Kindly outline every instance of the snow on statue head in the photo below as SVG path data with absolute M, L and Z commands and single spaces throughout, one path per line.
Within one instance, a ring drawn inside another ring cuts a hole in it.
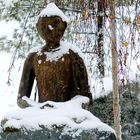
M 43 39 L 48 43 L 50 43 L 54 42 L 59 44 L 59 42 L 62 37 L 67 26 L 67 22 L 69 21 L 67 17 L 64 14 L 54 3 L 51 3 L 47 5 L 47 7 L 42 10 L 39 16 L 39 18 L 37 24 L 37 28 L 38 32 Z

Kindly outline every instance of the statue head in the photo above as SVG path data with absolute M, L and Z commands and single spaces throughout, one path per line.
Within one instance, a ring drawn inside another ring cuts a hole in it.
M 64 33 L 67 26 L 67 23 L 64 21 L 62 21 L 61 17 L 57 16 L 53 16 L 49 17 L 45 16 L 47 17 L 39 17 L 38 21 L 36 27 L 37 25 L 37 28 L 38 32 L 43 39 L 47 42 L 56 42 L 60 41 L 60 40 L 62 37 Z
M 38 32 L 43 39 L 47 42 L 59 42 L 62 37 L 67 26 L 68 19 L 64 14 L 54 3 L 51 3 L 47 5 L 47 7 L 42 10 L 39 16 L 39 17 L 36 27 L 37 25 L 37 28 Z

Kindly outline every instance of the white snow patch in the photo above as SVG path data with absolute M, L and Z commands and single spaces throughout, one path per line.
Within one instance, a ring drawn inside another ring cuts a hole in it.
M 14 4 L 18 2 L 20 0 L 4 0 L 5 6 L 6 7 L 14 7 Z
M 48 25 L 49 29 L 51 30 L 55 29 L 51 26 L 53 25 Z
M 45 52 L 46 57 L 46 61 L 50 61 L 50 62 L 54 61 L 58 61 L 58 59 L 62 58 L 64 54 L 69 54 L 69 50 L 71 46 L 71 45 L 65 42 L 61 42 L 59 47 L 55 49 L 53 49 L 53 50 L 49 52 Z
M 53 3 L 49 3 L 46 7 L 46 8 L 43 9 L 39 15 L 39 17 L 47 17 L 45 16 L 49 17 L 53 16 L 57 16 L 61 17 L 63 21 L 68 22 L 69 22 L 68 16 L 67 18 L 64 13 Z
M 84 56 L 80 49 L 74 44 L 71 43 L 67 41 L 62 41 L 61 40 L 60 45 L 58 48 L 54 49 L 53 50 L 49 52 L 45 52 L 46 56 L 46 61 L 50 61 L 50 62 L 54 61 L 58 61 L 58 59 L 60 59 L 61 57 L 63 62 L 63 58 L 62 58 L 63 56 L 65 54 L 69 54 L 69 51 L 70 49 L 76 53 L 78 53 L 78 54 L 83 60 L 86 66 L 86 60 L 85 62 Z M 37 53 L 39 56 L 43 54 L 42 53 L 41 51 L 43 47 L 36 47 L 32 48 L 29 52 L 29 53 L 33 53 L 37 52 Z
M 62 58 L 61 61 L 64 61 L 64 58 Z
M 48 101 L 44 103 L 41 103 L 33 107 L 25 108 L 27 109 L 22 109 L 15 111 L 10 112 L 5 115 L 4 118 L 7 118 L 8 120 L 4 126 L 4 128 L 8 127 L 21 128 L 25 127 L 26 129 L 31 130 L 36 130 L 41 129 L 40 126 L 41 125 L 51 129 L 53 125 L 61 126 L 65 126 L 65 130 L 69 130 L 80 129 L 81 131 L 84 130 L 93 129 L 95 128 L 101 130 L 110 131 L 114 133 L 115 133 L 113 129 L 106 124 L 102 123 L 100 120 L 88 111 L 84 109 L 82 109 L 82 105 L 83 103 L 85 104 L 89 102 L 89 100 L 87 97 L 81 96 L 75 96 L 75 97 L 70 100 L 71 101 L 63 102 L 58 102 Z M 46 106 L 44 109 L 40 109 L 40 107 L 44 106 L 45 104 L 53 106 L 53 107 Z
M 104 78 L 97 80 L 92 80 L 91 78 L 91 86 L 90 84 L 91 88 L 91 92 L 93 96 L 93 99 L 95 99 L 106 96 L 112 91 L 112 77 L 104 77 Z
M 43 62 L 40 60 L 38 60 L 38 64 L 41 64 Z
M 5 36 L 9 38 L 7 39 L 12 39 L 13 35 L 14 28 L 15 29 L 19 28 L 18 22 L 14 21 L 10 21 L 8 22 L 4 21 L 0 21 L 0 25 L 1 29 L 0 33 L 0 37 L 3 36 Z

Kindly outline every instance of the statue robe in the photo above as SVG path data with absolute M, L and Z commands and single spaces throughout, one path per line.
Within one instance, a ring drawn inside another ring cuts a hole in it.
M 69 49 L 69 53 L 64 55 L 56 61 L 47 61 L 47 59 L 45 54 L 42 50 L 42 55 L 38 55 L 38 52 L 30 53 L 28 56 L 25 61 L 21 80 L 18 95 L 18 99 L 22 98 L 24 96 L 30 97 L 32 88 L 34 81 L 35 77 L 37 81 L 38 93 L 38 98 L 41 103 L 49 100 L 59 102 L 67 101 L 69 100 L 76 95 L 81 95 L 89 97 L 91 102 L 92 102 L 92 96 L 89 90 L 88 79 L 86 68 L 84 63 L 81 57 L 76 53 Z

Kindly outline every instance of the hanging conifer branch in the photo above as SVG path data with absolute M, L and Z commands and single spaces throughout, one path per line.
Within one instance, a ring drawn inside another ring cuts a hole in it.
M 22 43 L 22 42 L 24 35 L 27 23 L 29 18 L 31 14 L 36 1 L 37 0 L 35 0 L 32 6 L 29 10 L 29 12 L 26 17 L 24 22 L 23 27 L 22 35 L 17 46 L 16 47 L 11 58 L 11 60 L 8 71 L 8 79 L 7 84 L 10 85 L 11 78 L 10 80 L 10 78 L 12 69 L 14 66 L 14 64 L 18 50 L 19 50 Z

